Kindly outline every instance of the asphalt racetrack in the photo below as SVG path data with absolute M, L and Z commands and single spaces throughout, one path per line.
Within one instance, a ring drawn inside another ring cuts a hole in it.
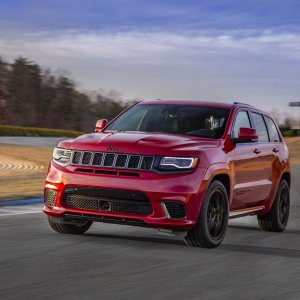
M 8 207 L 0 207 L 0 300 L 13 299 L 300 299 L 300 166 L 294 166 L 293 170 L 291 218 L 287 230 L 283 233 L 268 233 L 259 231 L 255 216 L 230 221 L 230 226 L 223 244 L 219 248 L 209 250 L 185 246 L 180 238 L 158 236 L 155 230 L 136 227 L 95 223 L 85 235 L 80 236 L 59 234 L 52 231 L 45 221 L 45 216 L 40 212 L 41 206 L 36 205 Z

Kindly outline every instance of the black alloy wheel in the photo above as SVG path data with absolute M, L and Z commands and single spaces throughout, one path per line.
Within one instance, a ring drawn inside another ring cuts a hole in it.
M 257 216 L 260 229 L 266 231 L 276 232 L 280 232 L 284 231 L 287 225 L 289 217 L 290 205 L 290 188 L 288 182 L 284 179 L 282 179 L 279 186 L 276 197 L 273 203 L 271 210 L 266 214 Z
M 207 223 L 210 236 L 214 239 L 219 239 L 221 235 L 222 235 L 224 230 L 224 226 L 226 222 L 226 217 L 227 211 L 226 207 L 227 205 L 226 198 L 222 191 L 217 189 L 211 196 L 210 200 L 209 201 L 207 212 Z
M 226 190 L 224 186 L 221 182 L 216 180 L 212 182 L 207 190 L 201 209 L 196 226 L 190 230 L 185 238 L 186 244 L 196 247 L 213 248 L 219 246 L 223 240 L 225 236 L 227 228 L 228 222 L 229 212 L 228 195 Z

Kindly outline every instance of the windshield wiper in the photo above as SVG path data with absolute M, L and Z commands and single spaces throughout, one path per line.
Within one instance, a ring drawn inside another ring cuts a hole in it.
M 126 130 L 105 130 L 104 132 L 116 133 L 121 132 L 126 132 Z

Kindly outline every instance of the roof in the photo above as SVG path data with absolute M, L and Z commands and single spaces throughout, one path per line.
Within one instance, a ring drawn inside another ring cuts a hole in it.
M 238 102 L 228 103 L 224 103 L 215 101 L 211 101 L 189 100 L 169 100 L 157 99 L 155 100 L 145 100 L 138 103 L 139 104 L 147 104 L 145 105 L 152 104 L 170 104 L 179 105 L 204 106 L 208 107 L 225 109 L 238 108 L 245 108 L 253 110 L 263 114 L 272 118 L 273 118 L 271 114 L 268 112 L 264 111 L 249 104 Z
M 202 106 L 212 107 L 219 108 L 230 109 L 232 108 L 234 104 L 226 103 L 222 103 L 213 101 L 209 101 L 189 100 L 162 100 L 159 99 L 155 100 L 148 100 L 140 102 L 139 104 L 166 104 L 183 105 Z

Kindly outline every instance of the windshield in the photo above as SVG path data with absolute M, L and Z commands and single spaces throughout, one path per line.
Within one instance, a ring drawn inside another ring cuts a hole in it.
M 187 105 L 159 104 L 139 104 L 131 108 L 124 113 L 111 124 L 107 127 L 105 131 L 128 131 L 151 132 L 159 132 L 177 134 L 182 134 L 201 137 L 215 138 L 219 138 L 223 135 L 228 117 L 229 113 L 229 109 L 224 109 L 209 107 Z

